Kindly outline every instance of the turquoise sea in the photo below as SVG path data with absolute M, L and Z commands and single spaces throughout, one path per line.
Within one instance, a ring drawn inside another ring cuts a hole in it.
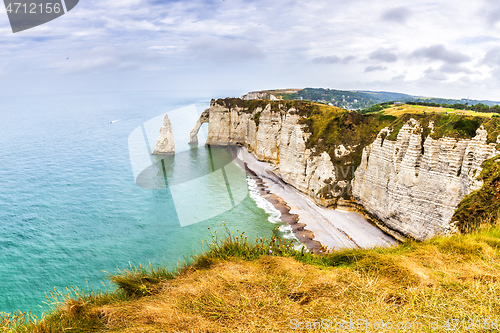
M 260 236 L 270 236 L 277 225 L 286 234 L 278 213 L 269 203 L 258 196 L 253 181 L 231 182 L 231 207 L 227 211 L 228 197 L 213 195 L 222 179 L 231 179 L 239 169 L 230 162 L 218 176 L 186 185 L 187 180 L 193 180 L 192 173 L 201 166 L 213 166 L 214 161 L 230 158 L 227 151 L 214 149 L 210 151 L 202 145 L 195 147 L 179 142 L 184 154 L 164 161 L 166 183 L 173 186 L 154 187 L 138 186 L 130 155 L 130 139 L 133 132 L 152 119 L 162 119 L 164 113 L 189 105 L 196 105 L 198 111 L 208 107 L 211 97 L 224 97 L 234 94 L 230 92 L 216 96 L 209 92 L 187 92 L 172 94 L 161 92 L 109 92 L 90 94 L 2 97 L 0 104 L 0 312 L 31 309 L 35 314 L 40 314 L 46 293 L 54 289 L 62 291 L 67 287 L 76 286 L 86 290 L 112 289 L 106 279 L 106 272 L 113 273 L 132 265 L 153 263 L 175 267 L 182 258 L 203 250 L 202 241 L 211 237 L 207 228 L 219 228 L 223 220 L 231 230 L 245 231 L 250 240 Z M 195 214 L 199 219 L 186 223 L 186 215 Z M 186 122 L 183 129 L 189 130 L 194 124 Z M 161 163 L 161 158 L 155 158 L 154 163 Z M 200 132 L 200 145 L 203 139 Z

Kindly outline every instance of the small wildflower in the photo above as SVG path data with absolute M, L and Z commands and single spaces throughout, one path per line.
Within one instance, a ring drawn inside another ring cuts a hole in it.
M 269 253 L 272 253 L 272 250 L 269 250 Z

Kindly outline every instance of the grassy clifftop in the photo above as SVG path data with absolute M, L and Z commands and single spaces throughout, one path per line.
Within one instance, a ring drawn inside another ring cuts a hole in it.
M 163 269 L 132 269 L 110 278 L 119 286 L 113 293 L 79 294 L 62 300 L 47 317 L 34 323 L 18 318 L 17 327 L 13 317 L 5 317 L 0 325 L 5 331 L 22 332 L 287 332 L 299 327 L 301 332 L 324 331 L 319 329 L 306 329 L 307 323 L 329 325 L 339 322 L 360 321 L 359 331 L 374 332 L 368 325 L 376 323 L 408 324 L 416 330 L 421 326 L 428 332 L 429 322 L 439 324 L 442 332 L 447 320 L 453 329 L 456 320 L 461 324 L 476 325 L 474 331 L 487 332 L 500 318 L 500 227 L 495 226 L 471 234 L 448 237 L 439 237 L 420 243 L 410 241 L 393 248 L 362 250 L 347 250 L 324 254 L 313 254 L 294 249 L 291 245 L 278 239 L 258 240 L 252 245 L 242 235 L 229 237 L 211 244 L 211 249 L 178 272 L 168 272 Z
M 463 114 L 456 112 L 449 112 L 445 109 L 436 108 L 428 112 L 417 106 L 394 106 L 376 113 L 362 115 L 354 111 L 350 111 L 329 105 L 307 101 L 294 100 L 290 101 L 244 100 L 237 98 L 218 99 L 216 103 L 231 109 L 237 106 L 245 112 L 252 113 L 258 108 L 264 108 L 269 104 L 272 111 L 285 111 L 295 107 L 297 113 L 302 116 L 301 123 L 306 125 L 306 129 L 311 135 L 307 143 L 308 148 L 314 148 L 317 154 L 325 151 L 329 153 L 335 164 L 347 164 L 359 165 L 362 149 L 373 142 L 382 128 L 389 127 L 394 130 L 386 139 L 395 140 L 402 126 L 411 118 L 416 118 L 423 126 L 423 137 L 429 135 L 435 139 L 443 137 L 450 137 L 462 139 L 466 139 L 474 137 L 478 128 L 482 125 L 488 132 L 488 143 L 495 142 L 500 134 L 500 118 L 493 118 L 487 115 Z M 333 152 L 339 145 L 355 147 L 351 154 L 339 160 Z M 261 113 L 257 113 L 254 117 L 257 123 Z M 431 134 L 430 123 L 433 123 L 434 130 Z

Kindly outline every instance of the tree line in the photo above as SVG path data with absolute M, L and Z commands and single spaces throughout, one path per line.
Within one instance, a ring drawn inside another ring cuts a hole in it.
M 467 110 L 474 111 L 480 113 L 496 113 L 500 114 L 500 105 L 489 106 L 482 103 L 478 103 L 473 105 L 469 105 L 466 103 L 457 103 L 451 104 L 439 103 L 416 101 L 409 101 L 404 104 L 411 105 L 415 105 L 431 107 L 439 107 L 452 109 L 459 110 Z M 395 104 L 394 100 L 387 102 L 382 103 L 378 104 L 375 104 L 368 108 L 359 111 L 359 113 L 364 114 L 378 112 Z
M 482 113 L 500 113 L 500 105 L 489 106 L 482 103 L 478 103 L 473 105 L 469 105 L 465 103 L 444 104 L 427 102 L 422 102 L 406 102 L 406 104 L 411 105 L 416 105 L 434 107 L 438 107 L 449 108 L 457 110 L 469 110 Z

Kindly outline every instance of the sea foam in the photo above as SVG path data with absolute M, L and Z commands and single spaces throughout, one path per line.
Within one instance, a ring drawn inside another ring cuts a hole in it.
M 268 219 L 270 223 L 277 224 L 281 225 L 277 228 L 282 234 L 285 239 L 289 239 L 298 240 L 294 234 L 291 226 L 284 222 L 281 218 L 281 212 L 275 208 L 273 204 L 264 198 L 260 195 L 257 183 L 253 178 L 247 176 L 247 180 L 249 192 L 249 197 L 255 202 L 257 206 L 265 211 L 269 215 Z

